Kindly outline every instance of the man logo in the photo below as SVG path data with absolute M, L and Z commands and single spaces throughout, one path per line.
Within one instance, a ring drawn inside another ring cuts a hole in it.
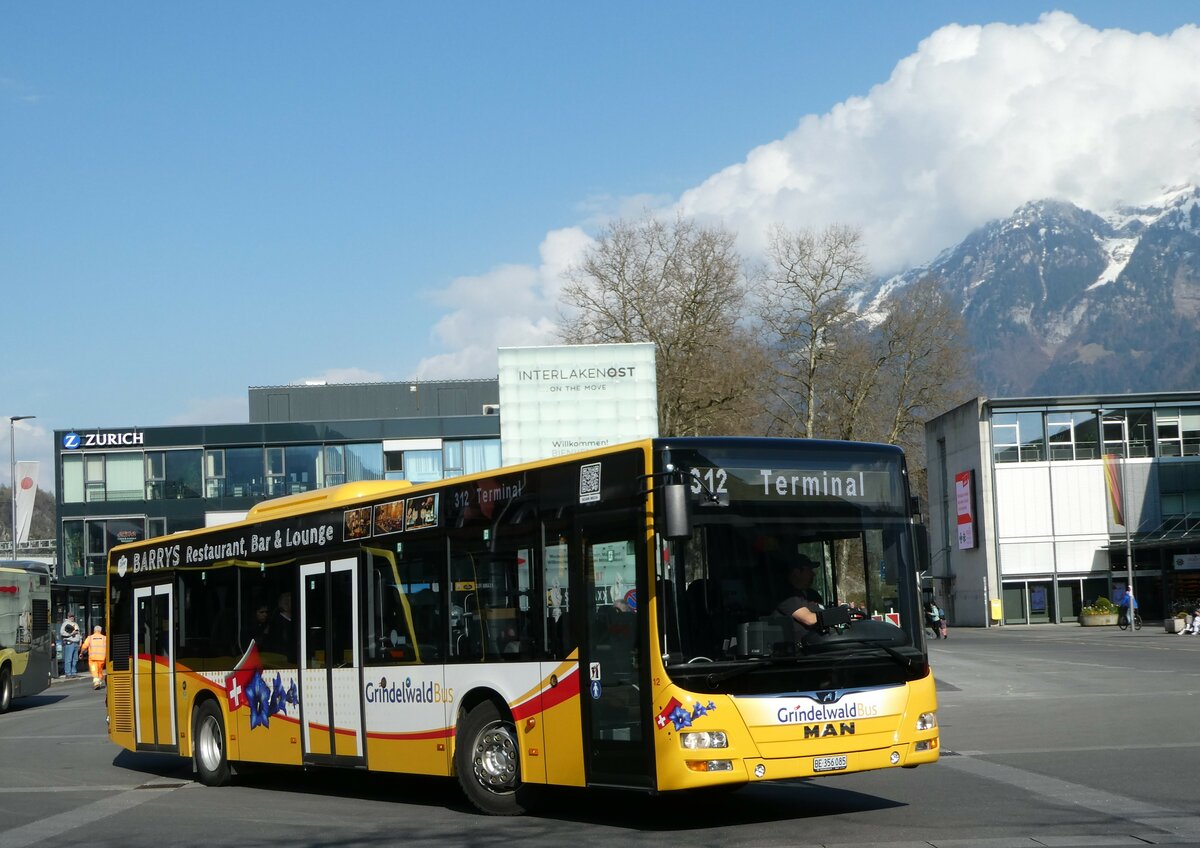
M 63 436 L 62 444 L 64 449 L 69 450 L 75 450 L 79 448 L 81 440 L 79 434 L 71 432 Z
M 816 699 L 819 703 L 826 704 L 836 703 L 841 698 L 838 692 L 834 690 L 816 691 Z
M 126 574 L 128 565 L 128 561 L 126 556 L 122 555 L 118 561 L 117 566 L 117 573 L 119 578 L 124 578 Z

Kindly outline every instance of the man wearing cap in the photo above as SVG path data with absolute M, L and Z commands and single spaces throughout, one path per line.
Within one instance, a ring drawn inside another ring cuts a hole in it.
M 82 635 L 79 627 L 76 622 L 74 613 L 68 612 L 66 619 L 60 629 L 60 635 L 63 645 L 63 678 L 73 678 L 76 674 Z
M 812 586 L 817 566 L 811 558 L 801 553 L 790 564 L 788 570 L 788 581 L 793 593 L 778 605 L 777 612 L 808 628 L 817 627 L 819 620 L 818 612 L 822 609 L 823 601 L 821 596 Z

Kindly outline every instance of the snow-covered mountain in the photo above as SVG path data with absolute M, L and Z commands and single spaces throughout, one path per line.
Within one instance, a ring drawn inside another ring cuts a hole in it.
M 986 224 L 927 265 L 876 283 L 873 299 L 928 274 L 936 274 L 961 301 L 970 343 L 976 350 L 975 365 L 984 393 L 997 397 L 1200 389 L 1200 187 L 1175 187 L 1153 205 L 1094 213 L 1060 201 L 1042 200 L 1025 204 L 1007 219 Z

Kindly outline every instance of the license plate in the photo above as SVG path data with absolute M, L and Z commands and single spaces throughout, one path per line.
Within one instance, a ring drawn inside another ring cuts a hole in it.
M 825 772 L 841 770 L 847 768 L 847 758 L 844 754 L 837 756 L 813 757 L 813 772 Z

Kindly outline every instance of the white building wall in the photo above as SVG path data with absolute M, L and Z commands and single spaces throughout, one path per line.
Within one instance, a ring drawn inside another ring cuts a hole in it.
M 1081 538 L 1072 540 L 1060 540 L 1055 543 L 1055 552 L 1057 559 L 1057 568 L 1059 575 L 1076 575 L 1097 572 L 1104 574 L 1109 571 L 1108 556 L 1104 547 L 1109 539 L 1102 537 Z
M 1107 540 L 1108 522 L 1108 512 L 1103 465 L 1102 461 L 1088 462 L 1051 463 L 1051 470 L 1054 507 L 1054 532 L 1057 537 L 1085 535 L 1094 536 Z
M 1064 575 L 1107 571 L 1108 515 L 1103 462 L 1049 462 L 1000 465 L 994 469 L 1001 578 L 1057 574 Z
M 1053 517 L 1051 508 L 1050 475 L 1047 463 L 999 465 L 995 469 L 994 474 L 998 532 L 1001 543 L 1009 540 L 1033 537 L 1049 537 L 1053 535 Z
M 1052 570 L 1055 554 L 1055 545 L 1050 539 L 1033 541 L 1016 541 L 1000 542 L 1000 555 L 1004 570 L 1004 576 L 1011 576 L 1044 574 Z
M 993 518 L 993 483 L 991 477 L 989 426 L 983 416 L 984 398 L 975 398 L 926 424 L 926 452 L 928 467 L 929 524 L 931 555 L 931 574 L 939 602 L 944 602 L 952 625 L 969 626 L 987 626 L 991 600 L 1000 597 L 995 558 Z M 961 549 L 957 546 L 954 475 L 964 471 L 975 472 L 975 507 L 977 548 Z M 940 460 L 939 441 L 945 441 L 945 463 Z M 948 511 L 942 505 L 948 496 Z

